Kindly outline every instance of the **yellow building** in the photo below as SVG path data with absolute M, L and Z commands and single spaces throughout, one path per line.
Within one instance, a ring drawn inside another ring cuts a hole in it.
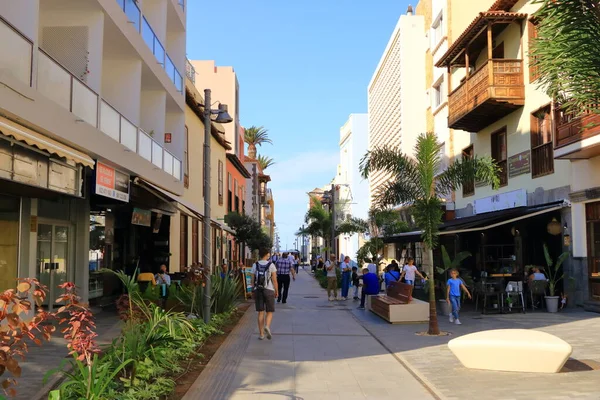
M 203 112 L 204 99 L 188 76 L 186 80 L 186 108 L 185 113 L 186 131 L 184 161 L 184 194 L 178 199 L 179 205 L 177 215 L 171 218 L 171 272 L 183 271 L 185 267 L 198 263 L 203 262 L 203 221 L 204 205 L 203 172 L 204 121 Z M 226 158 L 226 152 L 232 148 L 226 140 L 221 125 L 212 123 L 211 130 L 211 151 L 210 155 L 211 173 L 211 230 L 210 235 L 212 268 L 218 266 L 223 261 L 225 238 L 229 230 L 223 222 L 226 211 L 223 188 Z

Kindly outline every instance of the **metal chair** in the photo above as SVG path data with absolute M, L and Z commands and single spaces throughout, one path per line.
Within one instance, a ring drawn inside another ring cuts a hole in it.
M 534 280 L 529 282 L 529 289 L 531 301 L 532 310 L 536 309 L 535 308 L 535 297 L 544 297 L 546 293 L 548 284 L 547 280 Z M 544 302 L 542 300 L 541 304 L 541 308 L 545 307 L 544 306 Z

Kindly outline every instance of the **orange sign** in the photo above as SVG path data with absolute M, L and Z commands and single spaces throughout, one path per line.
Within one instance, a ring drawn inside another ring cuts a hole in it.
M 130 178 L 129 175 L 115 169 L 100 162 L 96 162 L 96 188 L 95 192 L 96 194 L 111 198 L 126 202 L 129 202 L 129 182 Z
M 114 169 L 103 164 L 99 162 L 97 162 L 96 180 L 96 184 L 99 185 L 110 188 L 114 188 L 115 171 Z

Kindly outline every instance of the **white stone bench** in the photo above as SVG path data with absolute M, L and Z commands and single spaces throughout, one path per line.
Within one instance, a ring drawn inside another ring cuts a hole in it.
M 553 335 L 541 331 L 521 329 L 502 329 L 477 332 L 456 338 L 449 341 L 448 346 L 453 353 L 466 368 L 502 371 L 548 373 L 556 373 L 560 371 L 572 353 L 572 347 L 565 341 Z

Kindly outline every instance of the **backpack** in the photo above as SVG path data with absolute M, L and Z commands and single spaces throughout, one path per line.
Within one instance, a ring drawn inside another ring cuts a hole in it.
M 255 283 L 255 288 L 259 290 L 263 290 L 267 287 L 270 280 L 270 276 L 268 272 L 273 262 L 269 262 L 264 266 L 257 262 L 255 265 L 256 276 Z

